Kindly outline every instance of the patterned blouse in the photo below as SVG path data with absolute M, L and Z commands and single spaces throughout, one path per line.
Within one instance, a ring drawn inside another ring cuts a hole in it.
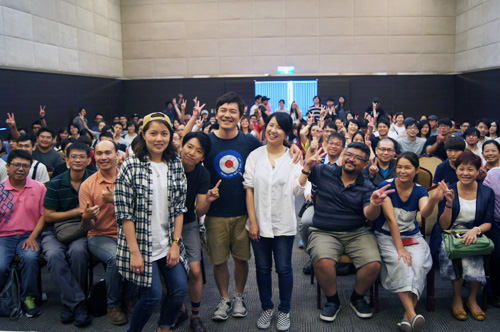
M 152 263 L 151 259 L 152 247 L 151 221 L 152 217 L 153 174 L 149 159 L 145 162 L 141 162 L 135 155 L 124 161 L 116 180 L 114 195 L 116 216 L 118 224 L 117 255 L 116 259 L 119 271 L 125 278 L 134 282 L 138 287 L 151 287 L 152 281 Z M 169 209 L 169 217 L 167 229 L 169 234 L 168 241 L 169 247 L 172 243 L 174 232 L 174 221 L 175 217 L 187 211 L 185 204 L 187 189 L 187 183 L 185 174 L 179 158 L 168 162 L 168 188 L 169 195 L 165 199 Z M 133 273 L 130 269 L 130 252 L 123 229 L 122 220 L 130 220 L 134 222 L 138 246 L 144 261 L 144 274 Z M 189 270 L 184 245 L 180 245 L 180 260 L 187 272 Z

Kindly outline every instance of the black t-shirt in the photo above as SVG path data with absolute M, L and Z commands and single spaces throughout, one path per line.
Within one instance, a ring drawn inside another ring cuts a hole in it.
M 380 119 L 382 116 L 386 116 L 385 113 L 384 109 L 380 108 L 377 111 L 377 119 Z M 365 111 L 365 113 L 373 117 L 373 108 L 372 106 L 368 106 Z
M 200 164 L 197 164 L 192 172 L 186 172 L 187 184 L 186 206 L 188 211 L 184 213 L 184 224 L 190 223 L 196 220 L 195 208 L 195 204 L 196 198 L 198 194 L 207 194 L 209 189 L 210 181 L 210 174 L 207 169 Z
M 246 205 L 246 193 L 243 184 L 243 175 L 245 167 L 245 163 L 248 156 L 252 151 L 261 146 L 261 143 L 252 135 L 239 132 L 235 138 L 229 139 L 222 139 L 218 137 L 213 132 L 208 135 L 212 144 L 212 148 L 210 152 L 205 158 L 205 167 L 210 173 L 210 188 L 213 188 L 220 179 L 222 179 L 219 189 L 220 197 L 212 203 L 207 215 L 217 217 L 235 217 L 247 214 Z
M 440 143 L 439 143 L 437 148 L 432 154 L 442 159 L 443 160 L 447 159 L 447 155 L 445 147 L 445 143 L 444 141 Z M 437 136 L 432 136 L 427 139 L 424 149 L 424 153 L 425 153 L 428 146 L 432 146 L 437 140 Z

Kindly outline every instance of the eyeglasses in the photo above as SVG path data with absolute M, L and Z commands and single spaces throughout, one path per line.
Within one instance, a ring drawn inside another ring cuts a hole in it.
M 362 161 L 363 162 L 368 160 L 361 157 L 362 156 L 351 154 L 353 153 L 346 152 L 344 155 L 345 159 L 349 159 L 353 158 L 358 161 Z
M 388 148 L 378 148 L 376 149 L 383 153 L 386 152 L 390 152 L 390 153 L 395 151 L 394 149 Z
M 74 160 L 78 159 L 83 160 L 88 158 L 87 155 L 70 155 L 69 158 L 72 159 L 76 159 Z
M 31 165 L 29 164 L 16 163 L 12 163 L 9 165 L 15 168 L 15 169 L 19 169 L 21 168 L 26 170 L 30 169 Z
M 338 143 L 331 142 L 327 142 L 327 145 L 339 147 L 343 146 L 342 145 L 342 143 L 336 142 Z

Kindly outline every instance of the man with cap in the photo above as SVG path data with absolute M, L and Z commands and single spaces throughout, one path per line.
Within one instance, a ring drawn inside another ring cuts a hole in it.
M 426 145 L 426 153 L 434 155 L 444 160 L 447 158 L 445 146 L 447 140 L 451 137 L 451 133 L 452 123 L 449 118 L 444 118 L 439 121 L 437 126 L 438 130 L 438 135 L 429 137 L 426 142 L 425 147 Z
M 400 152 L 405 152 L 409 151 L 413 152 L 419 156 L 422 154 L 424 147 L 426 143 L 426 139 L 417 136 L 419 131 L 418 128 L 417 123 L 414 118 L 410 117 L 405 119 L 404 123 L 406 131 L 406 136 L 398 139 L 397 140 L 400 150 Z
M 365 111 L 365 118 L 367 114 L 374 118 L 380 118 L 381 116 L 385 116 L 385 111 L 380 106 L 380 98 L 378 97 L 374 97 L 372 100 L 372 105 L 367 107 Z
M 435 115 L 430 115 L 428 118 L 428 120 L 431 132 L 431 136 L 437 136 L 438 134 L 438 117 Z
M 267 102 L 271 99 L 269 97 L 265 96 L 263 96 L 262 99 L 262 105 L 264 105 L 266 109 L 266 113 L 268 116 L 272 114 L 272 110 L 271 105 Z
M 255 98 L 255 103 L 250 109 L 250 111 L 248 115 L 249 117 L 255 113 L 255 112 L 258 108 L 262 102 L 262 96 L 260 95 L 256 95 Z

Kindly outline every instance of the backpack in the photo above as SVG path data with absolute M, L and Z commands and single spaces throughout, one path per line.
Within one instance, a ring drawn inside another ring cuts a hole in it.
M 0 317 L 9 317 L 14 320 L 18 318 L 23 316 L 21 296 L 20 268 L 20 264 L 14 264 L 11 269 L 10 274 L 0 294 Z

